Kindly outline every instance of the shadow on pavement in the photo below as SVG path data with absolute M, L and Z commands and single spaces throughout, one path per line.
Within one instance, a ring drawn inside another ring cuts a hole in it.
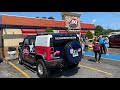
M 95 62 L 95 60 L 93 59 L 88 59 L 88 61 Z
M 81 67 L 77 67 L 77 68 L 65 70 L 63 71 L 61 71 L 57 69 L 52 71 L 50 75 L 50 78 L 59 78 L 63 76 L 63 77 L 66 76 L 64 77 L 69 77 L 75 75 L 78 71 L 80 68 Z
M 120 49 L 120 46 L 112 46 L 108 48 L 113 48 Z
M 4 62 L 3 61 L 2 57 L 1 59 L 0 57 L 0 63 Z

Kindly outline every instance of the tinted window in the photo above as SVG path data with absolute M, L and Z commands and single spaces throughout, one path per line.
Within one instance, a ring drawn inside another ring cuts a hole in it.
M 53 38 L 50 38 L 50 46 L 53 47 Z
M 30 45 L 32 45 L 32 42 L 34 46 L 35 44 L 35 37 L 31 38 L 30 39 Z
M 28 38 L 25 38 L 24 40 L 24 44 L 29 44 L 29 42 Z
M 115 35 L 111 36 L 109 37 L 111 38 L 115 38 Z
M 120 38 L 120 35 L 116 35 L 115 38 Z
M 51 38 L 50 41 L 50 46 L 53 47 L 60 47 L 64 46 L 69 42 L 74 41 L 78 41 L 79 43 L 79 38 L 78 37 L 75 39 L 67 39 L 55 40 L 55 38 Z

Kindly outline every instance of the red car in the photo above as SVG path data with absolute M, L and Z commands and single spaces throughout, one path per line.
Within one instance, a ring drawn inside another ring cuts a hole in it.
M 113 35 L 109 37 L 109 45 L 110 47 L 115 46 L 120 46 L 120 34 L 116 34 L 118 35 Z

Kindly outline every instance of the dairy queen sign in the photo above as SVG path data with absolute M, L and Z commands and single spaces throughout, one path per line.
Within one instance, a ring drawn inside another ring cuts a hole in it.
M 69 23 L 69 27 L 73 27 L 74 28 L 78 26 L 78 20 L 74 18 L 72 18 Z

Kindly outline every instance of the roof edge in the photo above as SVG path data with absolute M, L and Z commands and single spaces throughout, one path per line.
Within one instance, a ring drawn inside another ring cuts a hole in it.
M 65 20 L 60 20 L 48 19 L 41 18 L 31 17 L 24 16 L 12 15 L 4 14 L 0 14 L 0 16 L 10 16 L 21 17 L 25 18 L 29 18 L 33 19 L 31 18 L 35 19 L 39 19 L 48 20 L 59 21 L 63 21 Z

